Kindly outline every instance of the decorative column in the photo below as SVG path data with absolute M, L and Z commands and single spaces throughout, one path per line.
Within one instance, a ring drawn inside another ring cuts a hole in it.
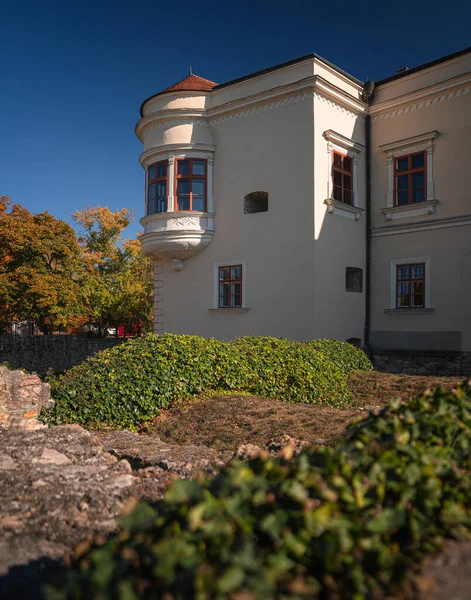
M 207 159 L 207 171 L 208 169 L 207 176 L 207 213 L 214 213 L 213 185 L 213 170 L 214 160 L 213 155 Z
M 175 156 L 169 156 L 168 161 L 168 193 L 167 212 L 174 212 L 175 208 L 175 203 L 174 196 L 175 192 L 174 188 L 175 184 Z
M 158 334 L 163 332 L 163 267 L 160 260 L 154 258 L 154 333 Z
M 392 208 L 394 205 L 394 157 L 392 153 L 389 153 L 387 158 L 388 178 L 387 206 L 388 208 Z
M 435 195 L 433 173 L 433 158 L 434 146 L 432 145 L 427 147 L 426 151 L 427 155 L 427 167 L 426 171 L 427 179 L 427 195 L 426 200 L 435 200 Z
M 328 163 L 327 168 L 328 166 L 327 173 L 327 199 L 331 200 L 332 196 L 331 188 L 332 184 L 331 182 L 332 178 L 332 161 L 333 163 L 332 154 L 332 145 L 328 140 L 327 145 L 327 151 Z
M 357 175 L 358 155 L 355 153 L 351 156 L 353 164 L 353 169 L 352 173 L 353 181 L 353 204 L 354 208 L 359 206 L 358 195 L 358 184 Z

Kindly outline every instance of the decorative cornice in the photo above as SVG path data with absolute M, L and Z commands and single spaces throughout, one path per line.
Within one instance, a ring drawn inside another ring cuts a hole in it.
M 412 93 L 374 105 L 370 109 L 371 119 L 373 123 L 383 120 L 392 118 L 452 99 L 466 95 L 471 91 L 471 74 L 466 74 Z
M 217 146 L 195 143 L 191 144 L 169 144 L 162 146 L 151 148 L 145 151 L 140 155 L 139 160 L 142 167 L 145 168 L 146 163 L 151 159 L 160 156 L 162 160 L 168 157 L 184 155 L 190 157 L 197 157 L 206 158 L 212 161 L 216 147 Z
M 364 150 L 365 146 L 362 144 L 346 137 L 330 129 L 323 132 L 323 136 L 325 139 L 347 150 L 352 150 L 358 153 Z
M 451 227 L 464 226 L 471 226 L 471 214 L 464 214 L 451 217 L 434 218 L 432 221 L 428 220 L 424 221 L 417 221 L 410 223 L 406 223 L 386 225 L 372 228 L 372 237 L 379 237 L 409 233 L 413 233 L 421 231 L 442 229 Z
M 389 153 L 393 151 L 414 148 L 420 149 L 425 148 L 433 144 L 433 140 L 437 138 L 439 133 L 436 129 L 422 134 L 402 139 L 396 141 L 381 145 L 378 147 L 382 150 Z

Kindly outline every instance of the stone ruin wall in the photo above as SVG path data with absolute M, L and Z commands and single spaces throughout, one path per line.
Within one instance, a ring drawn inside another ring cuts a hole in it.
M 13 371 L 4 366 L 0 366 L 0 431 L 15 429 L 30 431 L 46 427 L 38 418 L 42 408 L 53 408 L 54 402 L 50 396 L 50 387 L 48 383 L 43 383 L 37 375 L 29 375 L 20 370 Z

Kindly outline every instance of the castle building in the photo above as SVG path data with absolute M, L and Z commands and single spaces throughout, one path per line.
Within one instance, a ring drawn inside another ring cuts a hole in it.
M 471 48 L 373 82 L 361 82 L 314 53 L 220 85 L 193 74 L 144 101 L 135 133 L 144 145 L 140 160 L 146 176 L 142 250 L 154 259 L 155 295 L 155 331 L 193 334 L 224 339 L 245 335 L 268 335 L 298 340 L 331 337 L 375 349 L 471 352 L 471 200 L 467 172 L 471 155 Z

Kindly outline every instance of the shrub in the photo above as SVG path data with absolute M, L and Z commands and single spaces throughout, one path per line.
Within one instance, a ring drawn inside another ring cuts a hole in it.
M 290 402 L 323 403 L 333 406 L 345 405 L 351 398 L 344 371 L 338 369 L 333 360 L 324 352 L 311 347 L 307 344 L 269 337 L 242 337 L 230 343 L 241 355 L 245 356 L 248 363 L 248 378 L 245 389 L 256 395 L 282 399 Z M 339 345 L 348 345 L 340 341 Z
M 321 339 L 305 343 L 308 347 L 321 352 L 327 356 L 343 373 L 348 374 L 355 370 L 373 370 L 373 366 L 365 353 L 360 349 L 353 346 L 352 344 L 332 339 Z
M 205 390 L 239 390 L 294 402 L 322 402 L 335 406 L 345 405 L 352 397 L 347 387 L 345 372 L 338 369 L 326 353 L 304 344 L 271 338 L 242 338 L 231 343 L 193 336 L 167 334 L 158 336 L 152 335 L 129 341 L 98 353 L 60 377 L 51 379 L 52 396 L 57 403 L 51 412 L 43 412 L 43 420 L 52 424 L 76 423 L 93 427 L 107 426 L 135 428 L 158 415 L 160 409 L 169 407 L 173 401 L 200 393 Z
M 379 598 L 400 583 L 408 567 L 426 552 L 438 548 L 444 536 L 470 536 L 471 516 L 471 387 L 464 384 L 452 393 L 428 393 L 408 405 L 394 401 L 382 412 L 350 427 L 347 440 L 335 449 L 307 450 L 292 460 L 260 457 L 247 463 L 233 462 L 212 480 L 174 482 L 163 500 L 153 505 L 142 504 L 122 521 L 121 530 L 101 546 L 96 546 L 77 555 L 62 586 L 49 591 L 49 598 L 99 598 L 103 599 L 152 598 L 195 599 L 218 598 L 282 599 L 321 598 Z
M 57 403 L 53 411 L 43 413 L 44 420 L 54 424 L 77 423 L 96 427 L 104 424 L 115 427 L 135 427 L 155 417 L 161 408 L 167 408 L 174 400 L 197 394 L 206 389 L 236 389 L 240 386 L 245 364 L 230 345 L 211 339 L 206 339 L 194 336 L 149 335 L 144 338 L 135 339 L 98 353 L 80 365 L 71 369 L 63 376 L 51 381 L 52 396 Z

